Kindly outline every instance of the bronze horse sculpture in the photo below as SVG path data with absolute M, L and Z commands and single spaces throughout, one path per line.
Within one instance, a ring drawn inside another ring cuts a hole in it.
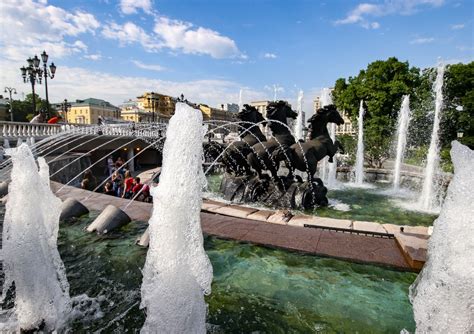
M 224 165 L 227 173 L 235 175 L 251 175 L 252 173 L 249 163 L 247 161 L 247 155 L 252 152 L 252 145 L 266 141 L 264 134 L 262 133 L 258 124 L 265 124 L 265 120 L 260 112 L 255 107 L 245 104 L 242 110 L 237 114 L 237 118 L 239 121 L 239 136 L 241 140 L 230 143 L 227 147 L 223 144 L 215 142 L 210 142 L 204 146 L 204 151 L 206 156 L 216 159 L 223 153 L 220 160 Z
M 279 164 L 273 161 L 272 154 L 277 148 L 287 149 L 296 142 L 287 125 L 287 118 L 291 118 L 295 119 L 297 117 L 297 113 L 293 111 L 288 103 L 281 100 L 277 102 L 270 102 L 267 107 L 267 123 L 272 132 L 272 137 L 265 142 L 256 144 L 252 146 L 252 151 L 247 155 L 247 159 L 250 165 L 257 173 L 260 179 L 264 178 L 262 170 L 269 170 L 274 180 L 278 180 L 278 175 L 277 175 Z
M 329 135 L 327 128 L 327 123 L 334 123 L 338 125 L 344 124 L 344 121 L 334 105 L 329 105 L 317 110 L 315 114 L 308 120 L 311 129 L 309 141 L 293 144 L 288 149 L 281 148 L 275 150 L 272 156 L 277 164 L 284 160 L 289 170 L 288 178 L 292 178 L 294 169 L 308 173 L 308 182 L 313 182 L 318 162 L 326 156 L 329 156 L 329 162 L 332 162 L 332 159 L 339 148 L 343 152 L 344 150 L 342 146 L 337 140 L 333 143 Z

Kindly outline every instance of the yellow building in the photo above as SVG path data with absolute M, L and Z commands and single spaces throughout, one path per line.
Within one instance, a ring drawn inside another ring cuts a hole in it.
M 77 100 L 71 103 L 71 107 L 67 113 L 67 123 L 90 124 L 97 124 L 100 115 L 105 122 L 110 121 L 116 121 L 120 120 L 120 109 L 106 101 L 99 99 L 91 98 L 83 100 Z
M 136 101 L 129 100 L 120 105 L 121 112 L 120 114 L 122 119 L 129 122 L 133 122 L 137 123 L 142 122 L 152 122 L 153 118 L 152 119 L 153 114 L 143 109 L 138 108 L 138 102 Z
M 146 92 L 142 95 L 137 97 L 137 105 L 138 109 L 144 110 L 146 112 L 150 113 L 155 121 L 165 120 L 166 122 L 174 114 L 175 108 L 175 98 L 170 96 L 158 93 L 152 92 Z

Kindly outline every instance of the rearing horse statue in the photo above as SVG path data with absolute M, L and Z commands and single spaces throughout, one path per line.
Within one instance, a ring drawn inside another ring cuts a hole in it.
M 262 170 L 269 170 L 274 180 L 278 179 L 277 171 L 279 166 L 278 163 L 272 160 L 272 153 L 279 147 L 287 148 L 294 144 L 295 140 L 287 126 L 287 118 L 291 118 L 295 119 L 297 117 L 297 113 L 293 111 L 287 102 L 281 100 L 277 102 L 270 102 L 267 107 L 267 122 L 272 132 L 272 137 L 267 141 L 262 143 L 258 143 L 252 146 L 252 151 L 247 156 L 248 162 L 257 173 L 260 179 L 263 177 Z
M 280 161 L 285 161 L 289 169 L 289 173 L 288 177 L 292 177 L 295 169 L 308 173 L 308 181 L 313 183 L 318 161 L 322 160 L 326 155 L 329 156 L 329 162 L 332 162 L 332 159 L 338 149 L 344 151 L 342 146 L 337 140 L 333 143 L 329 135 L 327 128 L 327 123 L 334 123 L 338 125 L 344 124 L 344 121 L 334 105 L 329 105 L 317 110 L 317 111 L 308 121 L 311 127 L 310 138 L 307 142 L 293 144 L 288 150 L 281 149 L 275 150 L 273 154 L 273 158 L 278 165 Z
M 239 135 L 241 140 L 230 143 L 227 147 L 223 144 L 212 142 L 205 144 L 204 149 L 205 154 L 211 158 L 215 159 L 225 150 L 221 157 L 221 161 L 224 165 L 227 173 L 235 175 L 249 175 L 253 174 L 247 161 L 247 156 L 252 150 L 252 146 L 258 143 L 266 141 L 266 138 L 260 129 L 258 123 L 265 121 L 262 115 L 255 107 L 245 104 L 242 110 L 237 115 L 237 119 L 241 121 L 239 124 Z

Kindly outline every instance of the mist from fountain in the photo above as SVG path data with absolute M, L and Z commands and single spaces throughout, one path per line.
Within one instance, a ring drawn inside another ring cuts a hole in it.
M 203 140 L 202 114 L 186 104 L 178 103 L 174 114 L 170 120 L 166 135 L 163 153 L 163 163 L 159 186 L 151 189 L 153 197 L 153 213 L 149 223 L 150 241 L 145 265 L 143 271 L 142 296 L 141 307 L 146 308 L 147 316 L 141 333 L 206 333 L 206 306 L 203 295 L 211 292 L 212 267 L 203 247 L 203 239 L 200 222 L 200 213 L 202 201 L 202 189 L 206 181 L 202 170 Z
M 361 100 L 360 103 L 358 122 L 358 138 L 356 158 L 355 169 L 355 178 L 354 182 L 356 186 L 362 186 L 364 179 L 364 153 L 363 130 L 363 121 L 365 112 L 363 104 L 363 100 Z
M 443 105 L 443 92 L 442 92 L 445 67 L 444 65 L 439 65 L 437 71 L 437 76 L 433 88 L 435 96 L 435 107 L 434 120 L 430 144 L 428 152 L 422 191 L 420 196 L 419 205 L 422 210 L 429 211 L 433 211 L 437 209 L 440 203 L 439 196 L 439 188 L 436 183 L 436 176 L 439 172 L 438 168 L 439 166 L 439 135 L 441 116 Z
M 15 283 L 15 305 L 12 315 L 7 323 L 0 324 L 0 328 L 15 327 L 15 331 L 36 329 L 42 326 L 49 332 L 63 328 L 71 311 L 71 300 L 69 294 L 69 285 L 67 281 L 64 266 L 57 249 L 57 241 L 61 208 L 61 200 L 54 196 L 49 187 L 49 168 L 44 158 L 38 158 L 39 172 L 29 146 L 22 144 L 18 148 L 8 150 L 8 154 L 12 155 L 13 167 L 11 173 L 11 181 L 3 226 L 2 247 L 3 268 L 5 275 L 5 281 L 3 286 L 2 301 L 6 298 L 8 289 Z
M 401 172 L 405 151 L 408 133 L 408 129 L 410 118 L 410 105 L 409 107 L 410 100 L 409 95 L 405 95 L 403 98 L 398 118 L 397 134 L 396 149 L 396 155 L 394 171 L 394 176 L 393 187 L 394 191 L 398 191 L 400 188 L 400 178 Z
M 297 102 L 297 113 L 298 115 L 296 119 L 294 128 L 295 138 L 297 141 L 300 140 L 304 140 L 303 135 L 304 122 L 303 101 L 304 94 L 302 90 L 301 89 L 298 93 Z
M 242 99 L 243 89 L 240 89 L 239 92 L 239 99 L 238 104 L 239 108 L 239 112 L 242 111 L 243 105 Z
M 428 244 L 428 258 L 421 273 L 410 289 L 410 297 L 413 307 L 417 333 L 474 333 L 474 295 L 473 291 L 474 281 L 474 239 L 474 194 L 472 190 L 474 186 L 474 178 L 472 172 L 472 167 L 474 163 L 474 151 L 454 140 L 452 145 L 451 156 L 454 168 L 454 176 L 448 188 L 446 197 L 439 216 L 434 222 L 433 231 Z

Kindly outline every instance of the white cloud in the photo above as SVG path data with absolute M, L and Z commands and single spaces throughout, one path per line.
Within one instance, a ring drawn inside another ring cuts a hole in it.
M 120 4 L 119 4 L 121 12 L 125 14 L 132 14 L 136 13 L 139 8 L 145 12 L 149 11 L 152 9 L 152 5 L 151 0 L 120 0 Z
M 100 53 L 98 54 L 90 54 L 84 55 L 84 58 L 95 61 L 101 60 L 103 58 L 101 54 Z
M 410 41 L 410 44 L 426 44 L 431 43 L 436 40 L 435 39 L 431 37 L 429 38 L 417 38 Z
M 191 23 L 177 20 L 170 19 L 165 17 L 159 17 L 156 21 L 154 31 L 161 41 L 163 42 L 164 46 L 173 50 L 178 50 L 190 54 L 207 54 L 214 58 L 234 58 L 242 56 L 234 41 L 228 37 L 224 36 L 213 30 L 201 27 L 194 27 Z
M 122 25 L 118 24 L 114 22 L 107 24 L 102 31 L 102 36 L 108 39 L 118 40 L 121 47 L 130 44 L 137 43 L 141 45 L 145 50 L 151 52 L 156 51 L 162 47 L 142 28 L 131 22 L 127 22 Z
M 451 29 L 454 30 L 459 30 L 464 28 L 465 26 L 465 24 L 454 24 L 456 25 L 451 25 Z
M 378 29 L 381 23 L 373 22 L 368 18 L 373 17 L 379 17 L 398 14 L 403 15 L 409 15 L 413 14 L 427 6 L 434 7 L 438 7 L 444 4 L 445 0 L 384 0 L 386 1 L 380 4 L 362 3 L 357 6 L 347 14 L 345 18 L 334 21 L 335 25 L 358 24 L 367 29 Z
M 187 99 L 194 102 L 205 103 L 211 106 L 219 106 L 224 102 L 233 102 L 237 103 L 239 91 L 243 84 L 227 80 L 207 79 L 180 82 L 153 79 L 137 76 L 123 76 L 97 71 L 91 71 L 83 68 L 63 66 L 58 69 L 54 79 L 48 82 L 49 97 L 52 102 L 61 101 L 65 98 L 71 101 L 91 97 L 101 98 L 117 105 L 129 99 L 133 99 L 146 91 L 155 91 L 172 96 L 179 96 L 182 92 Z M 30 85 L 23 83 L 18 69 L 24 64 L 17 61 L 0 60 L 0 68 L 4 69 L 0 74 L 0 85 L 16 87 L 20 97 L 22 92 L 26 94 L 31 93 Z M 245 92 L 244 103 L 252 101 L 266 99 L 268 95 L 263 92 L 247 88 Z M 37 92 L 44 98 L 44 85 L 37 85 Z
M 0 45 L 2 49 L 2 57 L 9 59 L 25 58 L 45 50 L 57 59 L 68 55 L 85 51 L 87 47 L 82 41 L 78 41 L 71 43 L 65 40 L 66 37 L 74 37 L 84 33 L 93 33 L 101 25 L 92 14 L 78 10 L 70 12 L 58 7 L 47 5 L 47 1 L 35 2 L 28 0 L 2 0 L 0 6 L 0 25 L 2 29 L 0 36 Z
M 182 52 L 186 54 L 205 54 L 217 59 L 228 58 L 234 58 L 247 59 L 248 57 L 239 51 L 234 41 L 228 37 L 224 36 L 213 30 L 201 27 L 194 27 L 191 23 L 162 17 L 156 17 L 155 25 L 153 31 L 149 33 L 139 26 L 132 22 L 127 22 L 122 25 L 112 22 L 104 27 L 102 34 L 105 38 L 118 40 L 122 47 L 128 44 L 139 43 L 147 52 L 156 52 L 165 49 Z
M 265 53 L 263 56 L 264 58 L 273 59 L 277 58 L 277 55 L 273 53 Z
M 155 64 L 145 64 L 139 61 L 134 60 L 130 61 L 136 66 L 139 68 L 148 70 L 157 71 L 161 71 L 165 70 L 165 68 L 159 65 Z

